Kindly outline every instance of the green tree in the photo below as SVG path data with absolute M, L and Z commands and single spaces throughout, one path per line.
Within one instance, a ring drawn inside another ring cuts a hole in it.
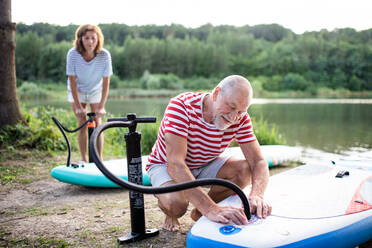
M 36 33 L 28 32 L 22 35 L 17 35 L 15 39 L 17 43 L 15 53 L 16 58 L 17 78 L 24 80 L 33 80 L 37 78 L 39 69 L 39 60 L 42 48 L 44 47 L 44 43 L 43 39 L 39 37 Z
M 302 91 L 307 89 L 309 85 L 305 78 L 301 75 L 296 73 L 288 73 L 283 79 L 283 85 L 284 89 L 297 90 L 298 90 Z
M 39 78 L 44 80 L 48 79 L 57 82 L 65 81 L 67 76 L 66 75 L 66 55 L 68 51 L 71 47 L 71 44 L 67 42 L 60 42 L 62 43 L 49 44 L 42 50 L 39 61 Z

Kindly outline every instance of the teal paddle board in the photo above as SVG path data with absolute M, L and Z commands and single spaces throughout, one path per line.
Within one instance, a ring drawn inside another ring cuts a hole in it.
M 88 163 L 83 166 L 76 168 L 64 165 L 58 166 L 52 169 L 51 176 L 62 182 L 72 184 L 93 187 L 115 188 L 119 186 L 112 182 L 101 173 L 94 163 Z M 291 161 L 300 159 L 301 153 L 301 148 L 279 145 L 262 145 L 261 149 L 270 167 L 279 165 Z M 127 160 L 125 159 L 108 160 L 104 162 L 105 166 L 114 174 L 123 179 L 128 181 L 127 168 Z M 143 174 L 143 185 L 151 185 L 149 178 L 145 169 L 146 163 L 147 165 L 148 156 L 142 156 Z M 231 147 L 226 149 L 224 153 L 238 157 L 244 158 L 240 148 L 238 147 Z
M 69 166 L 64 165 L 58 166 L 52 169 L 51 176 L 62 182 L 72 184 L 91 187 L 116 188 L 120 187 L 119 186 L 104 176 L 100 170 L 96 167 L 95 163 L 87 163 L 83 165 L 76 168 Z M 104 161 L 106 168 L 110 170 L 114 174 L 119 177 L 125 180 L 128 180 L 127 165 L 127 159 L 118 159 L 114 160 Z M 143 185 L 151 185 L 149 178 L 143 166 Z M 142 156 L 142 163 L 144 166 L 147 162 L 147 156 Z

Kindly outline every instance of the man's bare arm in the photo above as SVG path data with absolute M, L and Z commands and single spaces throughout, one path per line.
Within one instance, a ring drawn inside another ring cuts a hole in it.
M 254 141 L 252 142 L 240 144 L 243 153 L 249 165 L 251 177 L 252 187 L 249 197 L 251 207 L 251 211 L 256 213 L 259 218 L 264 218 L 271 214 L 271 206 L 264 201 L 264 193 L 267 187 L 269 179 L 269 173 L 268 166 L 267 162 L 262 154 L 258 141 Z
M 228 207 L 222 207 L 218 205 L 203 191 L 201 187 L 198 187 L 184 191 L 188 199 L 200 212 L 204 216 L 213 221 L 224 223 L 228 223 L 231 221 L 238 225 L 247 224 L 247 220 L 242 208 Z M 187 150 L 187 141 L 185 138 L 169 133 L 165 134 L 167 158 L 167 168 L 169 176 L 177 183 L 195 180 L 195 178 L 186 164 L 185 161 Z

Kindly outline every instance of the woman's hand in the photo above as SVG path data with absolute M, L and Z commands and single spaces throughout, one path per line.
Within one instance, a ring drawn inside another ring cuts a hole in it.
M 103 117 L 106 113 L 105 108 L 103 107 L 99 107 L 96 111 L 95 113 L 97 118 Z
M 76 116 L 83 118 L 86 117 L 87 113 L 86 109 L 81 107 L 82 106 L 78 106 L 75 108 L 75 112 Z

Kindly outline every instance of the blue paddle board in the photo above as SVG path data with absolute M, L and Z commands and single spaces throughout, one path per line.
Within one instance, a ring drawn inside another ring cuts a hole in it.
M 187 247 L 212 247 L 216 248 L 239 247 L 355 247 L 372 239 L 372 171 L 366 170 L 354 168 L 330 164 L 328 165 L 304 165 L 270 177 L 269 184 L 264 198 L 272 205 L 272 215 L 262 220 L 254 216 L 249 220 L 249 224 L 244 226 L 238 226 L 231 223 L 227 225 L 216 223 L 202 217 L 195 223 L 189 232 L 187 239 Z M 234 194 L 218 204 L 240 207 L 241 203 L 240 199 Z M 250 191 L 249 186 L 243 191 L 248 195 Z
M 56 167 L 51 171 L 51 175 L 58 180 L 66 183 L 91 187 L 103 187 L 110 188 L 119 186 L 112 182 L 101 173 L 94 163 L 88 163 L 83 166 L 85 167 L 80 166 L 77 168 L 63 165 Z M 263 145 L 261 149 L 270 167 L 279 165 L 291 161 L 300 159 L 301 153 L 301 148 L 279 145 Z M 125 180 L 128 180 L 127 171 L 127 159 L 119 159 L 115 160 L 104 161 L 105 166 L 114 174 Z M 149 178 L 145 169 L 146 163 L 147 165 L 148 156 L 142 156 L 143 174 L 143 185 L 151 185 Z M 229 154 L 238 157 L 244 158 L 240 148 L 238 147 L 232 147 L 225 150 L 224 154 Z

